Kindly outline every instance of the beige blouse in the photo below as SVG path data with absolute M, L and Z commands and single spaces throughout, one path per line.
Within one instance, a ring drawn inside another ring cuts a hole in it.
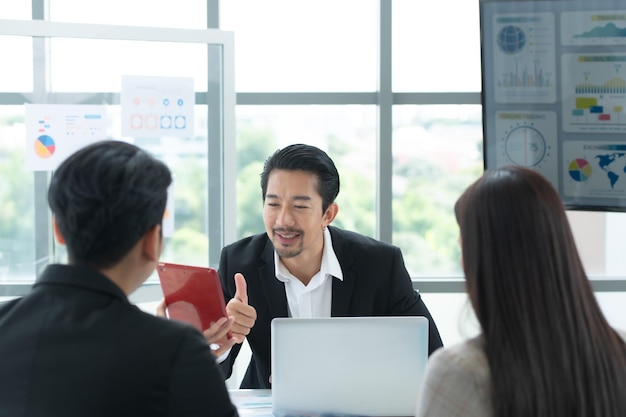
M 432 354 L 429 359 L 417 404 L 416 417 L 493 417 L 493 409 L 491 401 L 491 380 L 487 358 L 481 344 L 480 336 L 449 347 L 439 349 Z M 626 331 L 616 330 L 620 334 L 626 343 Z
M 491 417 L 493 413 L 491 401 L 490 374 L 487 359 L 480 342 L 480 338 L 476 337 L 450 347 L 438 349 L 429 358 L 417 405 L 416 416 L 443 417 Z

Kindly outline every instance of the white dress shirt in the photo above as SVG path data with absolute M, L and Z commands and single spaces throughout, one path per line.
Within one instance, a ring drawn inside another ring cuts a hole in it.
M 323 232 L 324 240 L 324 244 L 320 269 L 306 286 L 298 279 L 292 275 L 281 261 L 277 253 L 274 251 L 275 267 L 275 275 L 278 280 L 284 283 L 287 297 L 289 316 L 295 318 L 306 318 L 327 317 L 331 317 L 332 285 L 332 281 L 333 277 L 343 281 L 343 275 L 339 262 L 333 249 L 331 235 L 327 228 Z
M 330 232 L 327 227 L 324 231 L 324 245 L 320 270 L 311 280 L 307 286 L 303 285 L 301 281 L 292 275 L 280 260 L 278 254 L 274 252 L 276 279 L 284 283 L 287 297 L 289 316 L 295 318 L 331 317 L 332 283 L 333 277 L 343 281 L 343 274 L 340 265 L 333 248 Z M 230 348 L 217 359 L 218 364 L 223 362 L 231 352 Z

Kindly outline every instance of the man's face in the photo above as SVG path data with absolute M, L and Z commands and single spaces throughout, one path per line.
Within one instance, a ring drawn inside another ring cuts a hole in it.
M 302 254 L 314 256 L 323 248 L 323 229 L 329 222 L 322 212 L 322 199 L 316 190 L 317 178 L 314 174 L 303 171 L 291 171 L 274 169 L 269 175 L 263 211 L 263 216 L 266 232 L 281 259 L 290 259 Z

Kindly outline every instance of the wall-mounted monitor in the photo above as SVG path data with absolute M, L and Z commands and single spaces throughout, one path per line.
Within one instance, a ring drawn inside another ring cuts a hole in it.
M 557 189 L 567 210 L 626 211 L 626 0 L 592 0 L 502 1 L 480 0 L 482 67 L 482 91 L 485 169 L 489 169 L 508 164 L 527 166 L 543 174 Z

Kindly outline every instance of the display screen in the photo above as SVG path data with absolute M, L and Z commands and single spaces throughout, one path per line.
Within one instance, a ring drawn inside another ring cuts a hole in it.
M 573 0 L 533 1 L 498 1 L 480 0 L 482 65 L 482 95 L 484 130 L 484 156 L 486 169 L 512 164 L 529 167 L 543 174 L 557 189 L 567 209 L 606 211 L 626 211 L 626 1 Z

